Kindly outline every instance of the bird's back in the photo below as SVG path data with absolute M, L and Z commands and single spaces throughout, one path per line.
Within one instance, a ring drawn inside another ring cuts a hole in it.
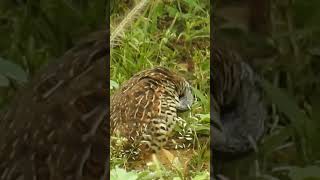
M 106 59 L 108 53 L 107 32 L 99 32 L 66 53 L 63 58 L 56 62 L 50 63 L 24 88 L 20 91 L 7 112 L 2 115 L 0 122 L 0 179 L 6 180 L 21 179 L 54 179 L 58 180 L 63 179 L 84 179 L 82 180 L 104 179 L 109 172 L 106 168 L 107 156 L 106 142 L 107 134 L 107 124 L 106 119 L 108 116 L 106 84 L 105 85 Z
M 216 112 L 216 116 L 220 124 L 220 130 L 213 129 L 212 133 L 214 149 L 224 152 L 230 152 L 234 153 L 245 152 L 253 148 L 251 142 L 257 142 L 261 137 L 264 132 L 264 125 L 267 115 L 263 99 L 263 93 L 260 86 L 261 80 L 259 77 L 237 52 L 231 50 L 223 46 L 219 46 L 215 45 L 213 49 L 213 68 L 212 66 L 211 76 L 214 88 L 213 89 L 212 96 L 215 106 L 212 106 L 211 111 Z
M 131 148 L 136 148 L 132 146 L 142 146 L 141 140 L 145 142 L 150 146 L 161 146 L 159 141 L 165 141 L 168 135 L 173 129 L 177 116 L 177 107 L 180 102 L 179 98 L 184 95 L 185 90 L 186 80 L 173 72 L 161 67 L 150 69 L 138 73 L 122 85 L 120 89 L 111 97 L 111 132 L 118 131 L 123 137 L 127 138 L 129 144 Z M 162 139 L 158 141 L 154 141 L 155 137 Z

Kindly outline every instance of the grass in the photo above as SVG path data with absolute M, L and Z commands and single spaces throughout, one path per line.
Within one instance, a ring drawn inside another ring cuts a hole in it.
M 221 173 L 233 179 L 312 179 L 319 179 L 320 163 L 319 165 L 320 154 L 319 137 L 320 139 L 319 106 L 319 90 L 320 85 L 319 74 L 319 54 L 317 53 L 320 46 L 319 37 L 320 33 L 319 28 L 320 23 L 314 19 L 319 19 L 319 11 L 313 8 L 319 6 L 319 1 L 298 1 L 283 2 L 271 1 L 272 8 L 271 12 L 273 29 L 270 35 L 259 39 L 249 32 L 237 27 L 244 27 L 231 21 L 228 22 L 228 27 L 218 29 L 220 35 L 224 34 L 223 38 L 228 39 L 237 37 L 237 41 L 242 47 L 243 53 L 255 59 L 251 62 L 255 68 L 264 79 L 263 86 L 265 94 L 265 99 L 269 108 L 269 118 L 267 124 L 268 129 L 256 153 L 251 153 L 228 162 L 223 162 Z M 253 54 L 261 54 L 261 52 L 272 52 L 268 56 L 262 57 L 258 57 Z M 252 41 L 256 45 L 252 49 Z M 246 48 L 251 49 L 246 52 Z M 219 24 L 222 28 L 223 23 Z
M 21 85 L 34 76 L 43 65 L 60 57 L 69 49 L 75 45 L 79 39 L 87 35 L 91 32 L 103 29 L 106 17 L 105 12 L 105 0 L 99 0 L 94 1 L 86 0 L 80 0 L 72 1 L 58 0 L 20 1 L 2 0 L 0 3 L 0 33 L 4 36 L 0 36 L 0 109 L 4 108 L 10 102 L 16 91 Z M 8 76 L 8 71 L 10 71 L 11 76 Z
M 256 51 L 268 51 L 268 46 L 276 50 L 272 57 L 260 61 L 256 69 L 272 84 L 265 84 L 265 89 L 270 108 L 269 130 L 262 143 L 259 147 L 259 152 L 250 154 L 230 162 L 223 162 L 225 169 L 224 174 L 235 179 L 305 179 L 298 174 L 311 175 L 318 178 L 320 153 L 319 138 L 320 84 L 319 80 L 320 56 L 319 1 L 315 0 L 297 0 L 284 2 L 272 1 L 273 10 L 274 29 L 271 35 L 265 39 L 252 42 L 256 37 L 242 29 L 235 29 L 243 25 L 229 23 L 225 28 L 226 34 L 223 38 L 231 37 L 243 43 L 251 40 L 250 45 L 254 44 Z M 192 0 L 162 1 L 154 1 L 147 7 L 145 12 L 125 34 L 121 43 L 112 50 L 111 77 L 113 91 L 136 72 L 157 65 L 164 65 L 183 74 L 192 83 L 197 99 L 191 111 L 182 115 L 191 129 L 196 140 L 208 136 L 209 94 L 209 22 L 209 1 Z M 57 58 L 76 43 L 78 39 L 102 27 L 105 22 L 104 0 L 91 1 L 87 0 L 68 1 L 64 0 L 17 1 L 3 0 L 0 3 L 0 32 L 5 35 L 0 37 L 0 109 L 4 108 L 10 102 L 18 87 L 30 79 L 44 64 Z M 195 141 L 193 157 L 188 168 L 180 169 L 169 169 L 160 165 L 154 165 L 147 169 L 137 171 L 125 170 L 125 159 L 112 159 L 112 175 L 121 175 L 125 179 L 150 179 L 158 177 L 174 177 L 182 179 L 207 179 L 209 168 L 205 166 L 208 161 L 207 150 L 205 143 L 199 146 Z M 112 12 L 112 22 L 113 27 L 122 19 L 125 13 L 134 6 L 134 1 L 120 1 L 110 0 Z M 184 170 L 190 170 L 191 174 L 186 174 Z
M 196 98 L 191 111 L 179 115 L 186 121 L 185 127 L 178 126 L 175 130 L 175 136 L 185 135 L 185 137 L 193 137 L 189 147 L 182 150 L 174 151 L 173 165 L 163 165 L 159 161 L 155 160 L 150 164 L 139 170 L 133 170 L 128 167 L 128 163 L 125 157 L 117 158 L 116 153 L 121 147 L 122 138 L 118 136 L 111 137 L 117 140 L 119 147 L 113 147 L 111 158 L 111 175 L 113 179 L 123 179 L 124 177 L 134 179 L 209 179 L 209 166 L 210 156 L 209 143 L 210 119 L 209 115 L 210 111 L 209 88 L 210 83 L 209 79 L 210 75 L 210 53 L 209 48 L 210 42 L 209 33 L 210 35 L 209 5 L 209 1 L 185 0 L 179 0 L 177 1 L 151 1 L 142 15 L 136 19 L 136 21 L 124 34 L 121 41 L 111 51 L 111 93 L 134 74 L 142 70 L 157 66 L 164 66 L 179 73 L 191 82 Z M 111 25 L 114 27 L 123 17 L 123 16 L 133 5 L 127 7 L 123 4 L 119 3 L 111 16 Z M 183 160 L 187 153 L 188 163 Z M 189 130 L 187 133 L 182 130 Z

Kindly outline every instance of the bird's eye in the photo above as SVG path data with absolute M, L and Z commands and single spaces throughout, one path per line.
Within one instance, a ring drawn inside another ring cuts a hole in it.
M 183 93 L 179 95 L 179 98 L 181 98 L 185 96 L 185 93 Z

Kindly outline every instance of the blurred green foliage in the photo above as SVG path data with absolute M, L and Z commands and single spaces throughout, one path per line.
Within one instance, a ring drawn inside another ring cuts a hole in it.
M 5 70 L 0 67 L 0 80 L 2 85 L 0 88 L 0 107 L 8 103 L 14 94 L 17 86 L 14 86 L 15 81 L 20 81 L 23 79 L 30 79 L 39 69 L 42 65 L 59 57 L 68 49 L 74 46 L 79 39 L 86 36 L 90 32 L 105 29 L 106 19 L 106 0 L 96 0 L 94 1 L 86 0 L 3 0 L 0 3 L 0 49 L 1 65 L 4 63 L 11 68 Z M 4 76 L 2 76 L 10 71 L 10 74 L 17 74 L 20 79 Z
M 258 151 L 230 162 L 225 163 L 224 174 L 235 179 L 305 179 L 312 178 L 319 179 L 320 177 L 317 172 L 319 165 L 320 153 L 319 137 L 320 139 L 320 116 L 319 112 L 320 104 L 320 60 L 319 52 L 320 44 L 319 37 L 320 33 L 319 12 L 320 2 L 315 0 L 305 1 L 304 0 L 284 1 L 270 0 L 271 4 L 271 31 L 269 35 L 260 36 L 252 32 L 246 28 L 246 21 L 239 21 L 238 17 L 233 17 L 225 11 L 217 16 L 218 27 L 217 34 L 221 35 L 220 39 L 233 41 L 245 58 L 264 79 L 263 86 L 265 93 L 266 100 L 269 105 L 270 113 L 270 118 L 267 124 L 268 131 L 263 139 Z M 230 5 L 231 9 L 238 12 L 242 11 L 241 3 Z M 308 174 L 300 175 L 300 173 L 310 173 L 310 177 Z M 228 18 L 223 17 L 225 14 Z M 219 7 L 215 10 L 219 11 Z

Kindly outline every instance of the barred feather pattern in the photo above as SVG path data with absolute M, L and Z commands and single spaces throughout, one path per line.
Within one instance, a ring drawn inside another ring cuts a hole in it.
M 193 97 L 191 94 L 191 89 L 189 83 L 183 78 L 163 67 L 156 67 L 156 68 L 145 70 L 135 75 L 122 85 L 122 86 L 111 98 L 111 115 L 110 121 L 111 133 L 120 132 L 121 136 L 125 137 L 128 141 L 125 148 L 131 148 L 139 150 L 151 150 L 155 152 L 164 146 L 178 119 L 177 113 L 178 109 L 184 111 L 188 109 L 180 107 L 190 107 L 193 101 Z M 187 96 L 188 101 L 182 100 Z
M 9 108 L 0 115 L 0 180 L 19 180 L 24 179 L 29 180 L 33 179 L 62 180 L 86 179 L 97 180 L 106 179 L 109 175 L 109 168 L 106 168 L 107 156 L 106 140 L 108 132 L 107 118 L 109 114 L 106 89 L 107 88 L 105 72 L 107 71 L 105 57 L 109 56 L 108 37 L 109 32 L 101 31 L 92 34 L 86 38 L 78 45 L 68 51 L 57 61 L 51 62 L 45 67 L 22 89 L 20 89 Z
M 215 46 L 213 52 L 213 69 L 210 74 L 214 84 L 212 95 L 213 103 L 212 107 L 214 127 L 212 132 L 213 142 L 213 146 L 215 150 L 225 152 L 238 153 L 245 152 L 255 147 L 256 143 L 260 139 L 264 132 L 264 123 L 267 117 L 266 108 L 263 101 L 263 95 L 260 83 L 261 79 L 243 59 L 235 52 L 225 48 Z

